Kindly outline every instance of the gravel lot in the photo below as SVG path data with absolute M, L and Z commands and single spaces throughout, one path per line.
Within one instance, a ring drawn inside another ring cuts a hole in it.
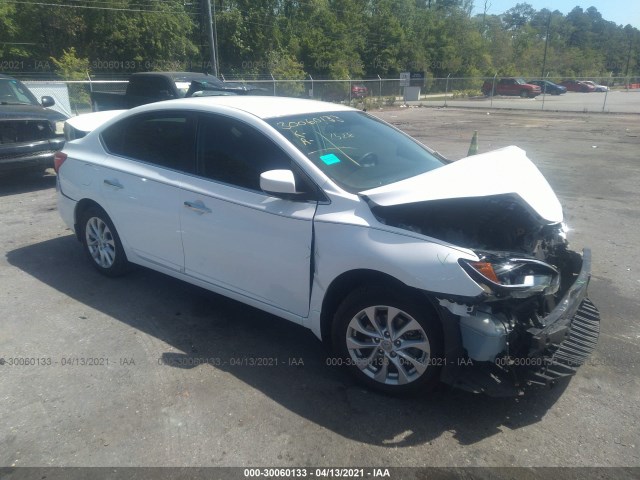
M 637 263 L 640 238 L 640 116 L 442 109 L 402 108 L 375 113 L 452 158 L 464 157 L 474 130 L 478 130 L 480 152 L 513 144 L 523 147 L 547 177 L 563 202 L 574 248 L 592 247 L 594 259 L 590 296 L 602 313 L 602 332 L 595 356 L 572 380 L 549 391 L 539 391 L 519 399 L 495 399 L 446 389 L 428 398 L 395 399 L 369 392 L 354 385 L 345 371 L 326 365 L 326 351 L 310 332 L 285 321 L 154 272 L 139 269 L 116 281 L 99 276 L 84 258 L 79 244 L 59 219 L 55 204 L 55 176 L 15 175 L 0 178 L 0 357 L 6 361 L 0 367 L 0 466 L 428 466 L 640 466 L 640 322 L 640 267 Z M 29 366 L 9 365 L 9 360 L 24 358 L 37 363 Z M 271 366 L 251 366 L 252 359 L 270 359 Z

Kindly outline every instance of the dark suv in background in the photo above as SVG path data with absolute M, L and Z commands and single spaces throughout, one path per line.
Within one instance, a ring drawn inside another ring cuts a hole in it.
M 18 169 L 53 166 L 54 153 L 62 148 L 64 144 L 63 130 L 64 122 L 68 117 L 58 112 L 47 108 L 55 104 L 54 99 L 49 96 L 43 96 L 40 103 L 26 86 L 16 79 L 5 75 L 0 75 L 0 172 Z

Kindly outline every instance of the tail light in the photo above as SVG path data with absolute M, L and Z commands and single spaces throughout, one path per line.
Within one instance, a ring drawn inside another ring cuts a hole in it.
M 54 158 L 54 169 L 57 175 L 57 172 L 58 174 L 60 168 L 64 162 L 67 158 L 67 154 L 66 154 L 61 151 L 59 151 L 55 153 Z

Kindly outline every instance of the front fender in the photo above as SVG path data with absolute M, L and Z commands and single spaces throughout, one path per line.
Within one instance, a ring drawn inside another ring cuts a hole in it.
M 320 317 L 324 296 L 334 280 L 346 272 L 357 270 L 372 270 L 392 277 L 410 287 L 447 296 L 475 297 L 483 293 L 482 288 L 468 276 L 458 263 L 459 258 L 478 260 L 475 255 L 442 243 L 438 243 L 410 233 L 405 234 L 368 225 L 358 225 L 315 221 L 315 269 L 311 297 L 311 313 L 308 326 L 320 338 Z

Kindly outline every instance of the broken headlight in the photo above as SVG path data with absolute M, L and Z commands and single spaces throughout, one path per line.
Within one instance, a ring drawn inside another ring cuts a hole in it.
M 509 293 L 513 296 L 518 296 L 516 292 L 522 292 L 527 296 L 537 292 L 555 293 L 559 285 L 560 275 L 557 269 L 546 263 L 535 259 L 525 258 L 517 258 L 491 253 L 478 253 L 479 261 L 460 259 L 459 262 L 463 269 L 476 281 L 496 293 Z

